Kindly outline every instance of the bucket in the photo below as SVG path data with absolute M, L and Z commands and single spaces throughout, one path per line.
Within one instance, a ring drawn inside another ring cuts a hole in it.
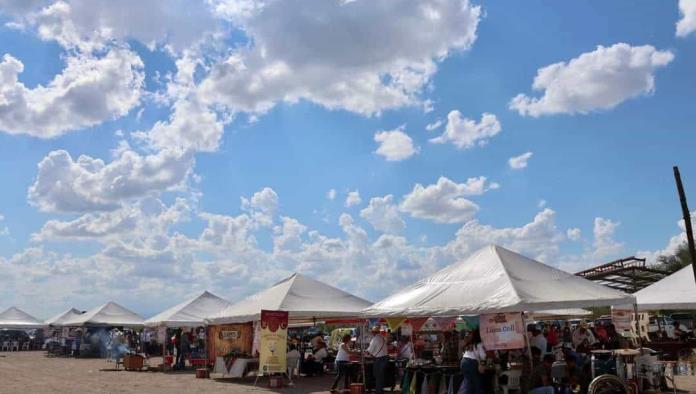
M 196 378 L 200 378 L 202 379 L 209 378 L 209 371 L 205 368 L 200 368 L 196 369 Z
M 350 386 L 350 393 L 353 394 L 364 394 L 365 392 L 363 383 L 352 383 Z
M 269 378 L 269 387 L 272 388 L 279 388 L 283 387 L 284 383 L 284 380 L 282 376 L 272 376 L 270 377 Z
M 164 356 L 164 363 L 169 366 L 171 366 L 173 363 L 174 359 L 172 355 L 168 355 Z

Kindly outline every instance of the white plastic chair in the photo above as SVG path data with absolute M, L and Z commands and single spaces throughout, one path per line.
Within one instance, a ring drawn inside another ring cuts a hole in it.
M 522 371 L 518 369 L 516 370 L 511 370 L 502 372 L 500 376 L 507 376 L 507 384 L 501 384 L 500 387 L 503 392 L 503 394 L 507 394 L 511 391 L 520 391 L 520 379 Z
M 9 351 L 10 349 L 10 342 L 8 341 L 4 341 L 3 340 L 2 345 L 0 348 L 1 351 Z
M 22 350 L 26 351 L 30 350 L 30 343 L 31 342 L 27 341 L 22 344 Z
M 19 351 L 20 349 L 19 341 L 12 341 L 11 344 L 11 351 Z

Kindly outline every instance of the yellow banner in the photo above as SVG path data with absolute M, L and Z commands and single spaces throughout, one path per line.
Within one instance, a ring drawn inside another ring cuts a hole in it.
M 397 317 L 395 318 L 385 318 L 386 321 L 388 326 L 391 331 L 391 332 L 395 332 L 398 327 L 403 323 L 406 321 L 406 317 Z
M 285 373 L 287 370 L 287 362 L 286 358 L 287 344 L 288 312 L 278 311 L 271 311 L 261 310 L 261 321 L 259 371 L 260 374 L 264 375 L 276 373 Z

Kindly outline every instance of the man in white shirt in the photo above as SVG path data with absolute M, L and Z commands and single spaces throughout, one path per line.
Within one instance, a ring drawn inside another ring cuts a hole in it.
M 388 362 L 388 347 L 386 338 L 380 335 L 380 327 L 377 325 L 371 329 L 374 335 L 367 349 L 367 353 L 374 357 L 373 372 L 375 380 L 375 394 L 383 394 L 386 367 Z
M 533 347 L 537 347 L 541 352 L 542 356 L 547 353 L 547 340 L 539 329 L 535 327 L 532 331 L 532 337 L 530 340 L 530 345 Z
M 595 337 L 592 333 L 587 327 L 587 323 L 583 323 L 573 332 L 572 337 L 573 344 L 577 352 L 584 353 L 588 353 L 591 347 L 596 341 Z

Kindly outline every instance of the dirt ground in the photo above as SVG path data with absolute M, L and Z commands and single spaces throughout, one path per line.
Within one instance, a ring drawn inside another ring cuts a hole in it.
M 168 393 L 192 393 L 199 392 L 208 394 L 223 393 L 273 393 L 296 394 L 327 394 L 332 381 L 332 376 L 308 378 L 298 378 L 295 388 L 269 389 L 265 379 L 260 380 L 258 387 L 253 387 L 253 379 L 240 380 L 232 379 L 196 379 L 193 372 L 129 372 L 122 370 L 114 370 L 114 364 L 100 359 L 46 358 L 44 352 L 0 352 L 0 394 L 55 393 Z M 677 387 L 680 392 L 696 393 L 696 376 L 677 376 Z
M 44 352 L 0 352 L 0 393 L 6 394 L 20 393 L 24 394 L 35 393 L 162 393 L 204 393 L 208 394 L 221 393 L 270 393 L 301 394 L 329 393 L 328 389 L 333 381 L 331 376 L 304 378 L 298 378 L 295 388 L 269 389 L 267 380 L 261 379 L 257 388 L 253 387 L 253 378 L 242 381 L 235 379 L 196 379 L 194 372 L 128 372 L 123 370 L 115 371 L 114 364 L 101 359 L 46 358 Z

